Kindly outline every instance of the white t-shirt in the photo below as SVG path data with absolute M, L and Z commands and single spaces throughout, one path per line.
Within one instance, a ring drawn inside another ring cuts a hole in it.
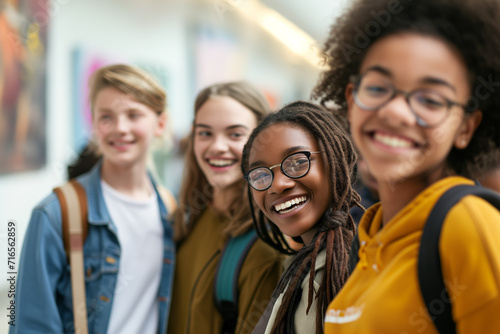
M 143 200 L 134 199 L 117 191 L 103 181 L 101 181 L 104 199 L 112 220 L 116 227 L 121 250 L 119 268 L 115 292 L 108 329 L 108 333 L 157 333 L 159 317 L 158 293 L 161 276 L 163 257 L 163 231 L 157 198 L 151 184 L 152 194 L 149 199 Z

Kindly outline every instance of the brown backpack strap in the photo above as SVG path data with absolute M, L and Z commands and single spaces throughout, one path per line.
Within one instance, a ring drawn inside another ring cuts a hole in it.
M 158 184 L 157 185 L 157 189 L 160 196 L 165 205 L 169 215 L 171 215 L 175 211 L 177 207 L 177 203 L 174 196 L 173 195 L 168 189 Z
M 62 231 L 64 247 L 71 267 L 71 281 L 73 301 L 73 309 L 75 329 L 75 334 L 88 334 L 84 270 L 83 251 L 83 245 L 88 232 L 87 205 L 85 191 L 81 185 L 73 180 L 64 185 L 55 189 L 54 190 L 60 202 L 62 219 Z
M 61 187 L 57 187 L 59 188 L 54 188 L 53 190 L 57 197 L 60 204 L 61 211 L 62 231 L 62 236 L 64 248 L 68 262 L 69 262 L 69 233 L 68 228 L 69 230 L 68 223 L 68 207 L 66 199 Z
M 62 188 L 69 184 L 73 187 L 76 192 L 78 198 L 78 202 L 81 218 L 80 218 L 82 233 L 82 247 L 85 242 L 88 232 L 88 222 L 87 215 L 88 211 L 86 195 L 84 188 L 75 180 L 70 180 L 68 184 L 54 189 L 54 191 L 58 198 L 61 207 L 62 225 L 62 234 L 64 247 L 69 263 L 69 255 L 70 245 L 69 241 L 68 210 L 68 202 L 63 192 Z

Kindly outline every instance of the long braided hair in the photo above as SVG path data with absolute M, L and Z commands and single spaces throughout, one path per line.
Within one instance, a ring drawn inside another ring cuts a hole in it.
M 252 147 L 259 145 L 269 145 L 273 138 L 262 138 L 256 139 L 263 130 L 275 124 L 289 124 L 293 127 L 298 127 L 310 133 L 324 148 L 328 160 L 329 170 L 328 180 L 332 195 L 330 205 L 317 224 L 317 231 L 311 243 L 303 247 L 282 276 L 273 294 L 273 300 L 285 291 L 281 305 L 276 318 L 272 332 L 280 334 L 295 334 L 294 325 L 295 312 L 302 296 L 301 283 L 309 272 L 309 288 L 307 312 L 309 312 L 313 301 L 313 297 L 316 259 L 319 252 L 326 249 L 326 268 L 317 294 L 316 323 L 316 334 L 323 333 L 323 318 L 329 303 L 339 291 L 348 277 L 348 265 L 349 249 L 355 233 L 355 225 L 349 211 L 353 206 L 360 206 L 360 196 L 352 187 L 355 177 L 356 152 L 348 136 L 332 115 L 324 110 L 321 106 L 307 102 L 299 101 L 287 105 L 278 112 L 268 115 L 253 132 L 243 150 L 242 163 L 242 170 L 245 174 L 249 167 L 249 159 Z M 292 254 L 296 253 L 287 243 L 281 231 L 259 210 L 258 217 L 253 214 L 254 225 L 260 238 L 274 248 L 285 254 Z M 252 214 L 254 213 L 250 186 L 248 186 L 249 198 Z

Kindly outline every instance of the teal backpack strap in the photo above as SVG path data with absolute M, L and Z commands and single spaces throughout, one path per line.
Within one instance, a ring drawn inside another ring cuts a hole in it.
M 214 301 L 217 308 L 223 319 L 222 334 L 232 334 L 235 332 L 238 316 L 238 280 L 240 271 L 243 263 L 250 249 L 258 237 L 253 228 L 245 233 L 234 238 L 230 238 L 223 249 L 218 262 L 215 278 L 214 289 Z

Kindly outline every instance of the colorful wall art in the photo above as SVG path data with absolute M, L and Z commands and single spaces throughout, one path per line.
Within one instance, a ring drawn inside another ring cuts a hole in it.
M 46 162 L 46 54 L 47 45 L 46 41 L 47 31 L 50 16 L 47 9 L 47 0 L 8 0 L 0 8 L 0 174 L 37 169 L 44 166 Z

